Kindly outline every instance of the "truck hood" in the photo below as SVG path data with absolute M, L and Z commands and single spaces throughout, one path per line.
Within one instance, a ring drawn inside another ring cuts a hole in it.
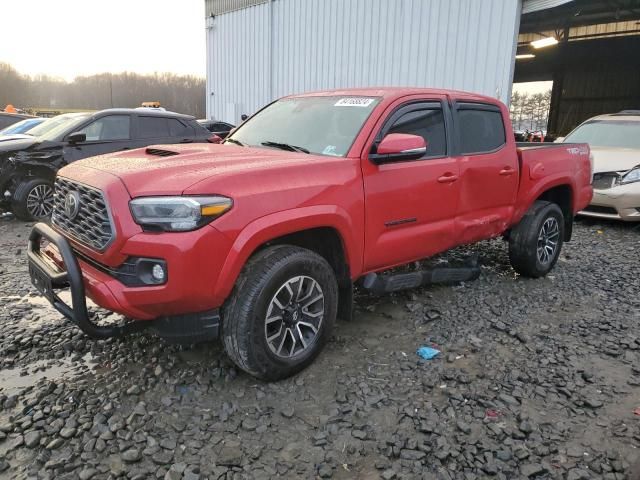
M 320 162 L 326 162 L 333 159 L 324 156 L 292 152 L 268 148 L 242 147 L 234 145 L 194 144 L 190 145 L 158 145 L 126 152 L 121 152 L 94 157 L 75 162 L 64 169 L 65 175 L 69 176 L 75 166 L 89 168 L 113 174 L 121 179 L 132 197 L 159 195 L 179 195 L 190 187 L 211 177 L 227 177 L 250 171 L 254 173 L 264 170 L 289 166 L 302 166 Z
M 626 171 L 636 166 L 640 165 L 640 150 L 636 149 L 593 147 L 590 150 L 594 158 L 594 173 L 611 172 L 615 172 Z

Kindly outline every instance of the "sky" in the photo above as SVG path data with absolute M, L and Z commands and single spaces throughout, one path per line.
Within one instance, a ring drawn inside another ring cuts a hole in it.
M 515 83 L 513 86 L 513 93 L 517 92 L 521 94 L 524 93 L 532 94 L 543 93 L 548 92 L 546 91 L 551 90 L 553 83 L 552 81 L 541 81 L 539 82 L 533 82 Z
M 205 76 L 206 69 L 204 2 L 199 0 L 0 0 L 0 62 L 11 63 L 19 72 L 31 75 L 42 73 L 71 80 L 76 76 L 107 72 L 116 73 L 126 71 L 141 73 L 167 72 Z M 514 85 L 514 91 L 533 93 L 543 92 L 551 88 L 551 82 L 533 82 Z
M 0 0 L 0 62 L 9 63 L 22 73 L 33 74 L 43 73 L 71 80 L 76 76 L 96 73 L 129 71 L 139 73 L 170 72 L 178 74 L 191 74 L 204 77 L 206 72 L 204 1 L 198 0 Z

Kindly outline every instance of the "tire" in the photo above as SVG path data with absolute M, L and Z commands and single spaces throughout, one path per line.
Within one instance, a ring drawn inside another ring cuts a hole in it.
M 283 245 L 269 247 L 255 255 L 247 263 L 237 281 L 233 292 L 223 308 L 222 338 L 227 354 L 238 367 L 253 376 L 268 381 L 284 379 L 306 368 L 318 355 L 329 338 L 336 318 L 338 302 L 338 286 L 333 269 L 323 257 L 309 250 L 292 246 Z M 319 298 L 314 302 L 308 303 L 315 298 Z
M 520 274 L 527 277 L 537 278 L 547 275 L 554 267 L 558 259 L 563 243 L 565 226 L 563 213 L 557 204 L 544 201 L 536 201 L 517 226 L 513 228 L 509 237 L 509 256 L 511 265 Z
M 12 201 L 12 210 L 18 219 L 25 221 L 40 220 L 47 220 L 51 215 L 53 207 L 53 182 L 42 178 L 34 178 L 22 182 L 16 187 Z

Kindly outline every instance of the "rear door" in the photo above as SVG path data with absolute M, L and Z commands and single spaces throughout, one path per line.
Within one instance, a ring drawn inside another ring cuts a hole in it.
M 445 250 L 455 242 L 455 219 L 459 193 L 457 160 L 450 157 L 451 145 L 451 117 L 446 97 L 434 95 L 426 98 L 405 99 L 397 102 L 387 110 L 383 121 L 376 126 L 375 136 L 366 146 L 361 159 L 365 193 L 365 270 L 377 270 L 423 258 Z M 369 158 L 369 153 L 376 153 L 376 146 L 388 133 L 404 133 L 424 136 L 428 149 L 424 157 L 418 160 L 375 164 Z
M 66 162 L 70 162 L 89 157 L 124 150 L 132 147 L 131 134 L 131 115 L 125 114 L 114 114 L 103 116 L 94 120 L 77 131 L 86 135 L 86 141 L 75 144 L 66 144 L 64 147 L 64 157 Z
M 501 234 L 506 228 L 512 217 L 518 188 L 519 176 L 518 159 L 512 134 L 506 132 L 503 113 L 498 105 L 487 103 L 456 102 L 452 111 L 457 133 L 456 153 L 460 170 L 460 195 L 457 214 L 458 243 L 469 243 Z

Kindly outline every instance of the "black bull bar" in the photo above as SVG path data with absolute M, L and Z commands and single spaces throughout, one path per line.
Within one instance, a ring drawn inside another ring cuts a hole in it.
M 27 252 L 30 278 L 33 284 L 40 293 L 52 304 L 54 308 L 80 328 L 85 334 L 95 339 L 102 339 L 121 336 L 140 331 L 148 327 L 150 322 L 140 322 L 132 321 L 124 324 L 111 326 L 98 325 L 91 321 L 87 310 L 84 283 L 81 270 L 77 259 L 67 239 L 46 224 L 37 222 L 33 227 L 29 237 Z M 64 271 L 59 268 L 41 252 L 41 242 L 43 238 L 55 246 L 61 254 L 64 266 Z M 67 305 L 56 293 L 56 290 L 70 288 L 71 296 L 71 306 Z

